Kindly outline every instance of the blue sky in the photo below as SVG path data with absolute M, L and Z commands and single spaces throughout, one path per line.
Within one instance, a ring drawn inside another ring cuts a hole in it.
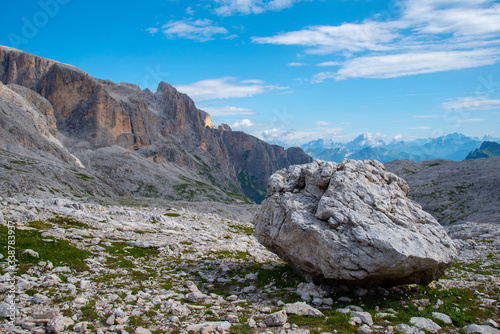
M 264 139 L 288 145 L 299 144 L 324 136 L 347 142 L 362 133 L 370 133 L 388 140 L 433 137 L 458 132 L 471 136 L 500 135 L 500 2 L 488 0 L 324 0 L 259 0 L 149 1 L 111 0 L 107 1 L 41 0 L 3 3 L 0 15 L 0 44 L 74 65 L 95 77 L 120 82 L 130 82 L 155 91 L 159 81 L 166 81 L 193 98 L 199 108 L 208 111 L 216 125 L 223 122 Z

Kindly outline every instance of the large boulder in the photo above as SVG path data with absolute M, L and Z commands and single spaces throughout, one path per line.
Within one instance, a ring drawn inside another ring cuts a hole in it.
M 268 195 L 255 219 L 255 235 L 262 244 L 301 271 L 307 280 L 323 284 L 345 284 L 353 286 L 397 285 L 415 283 L 425 285 L 440 277 L 455 260 L 457 253 L 453 242 L 438 222 L 415 202 L 407 198 L 409 188 L 406 182 L 394 174 L 387 172 L 382 164 L 376 161 L 357 161 L 345 159 L 341 164 L 317 160 L 309 164 L 295 165 L 277 172 L 271 176 L 268 185 Z

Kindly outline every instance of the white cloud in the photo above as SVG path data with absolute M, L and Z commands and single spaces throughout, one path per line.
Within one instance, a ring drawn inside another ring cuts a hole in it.
M 262 84 L 266 83 L 262 80 L 254 79 L 247 79 L 249 80 L 244 80 L 240 81 L 240 83 L 245 84 Z
M 244 115 L 254 115 L 257 113 L 251 109 L 234 107 L 232 106 L 218 106 L 216 107 L 199 107 L 202 109 L 207 112 L 212 116 L 223 116 Z
M 500 4 L 490 0 L 408 0 L 402 2 L 404 14 L 400 22 L 409 25 L 414 29 L 421 33 L 430 34 L 439 34 L 450 33 L 456 36 L 463 35 L 480 35 L 497 34 L 500 30 Z
M 349 78 L 392 78 L 411 75 L 430 73 L 492 65 L 500 59 L 499 54 L 490 50 L 483 50 L 463 51 L 451 51 L 397 54 L 378 56 L 371 56 L 355 58 L 344 63 L 343 67 L 338 72 L 323 72 L 315 75 L 312 81 L 317 83 L 329 78 L 337 80 L 343 80 Z
M 191 16 L 192 16 L 196 13 L 195 12 L 192 8 L 193 7 L 187 7 L 186 9 L 186 13 Z
M 386 46 L 381 45 L 392 41 L 399 36 L 391 30 L 386 24 L 381 24 L 377 22 L 368 21 L 361 24 L 346 23 L 340 26 L 312 26 L 303 30 L 284 33 L 271 37 L 252 37 L 253 43 L 266 44 L 289 45 L 299 45 L 309 47 L 305 53 L 323 55 L 344 50 L 355 52 L 370 50 L 375 51 L 381 51 L 390 49 Z
M 297 2 L 305 0 L 214 0 L 216 6 L 214 10 L 216 14 L 223 16 L 228 16 L 240 14 L 240 15 L 257 14 L 263 13 L 267 11 L 280 11 L 286 8 L 290 8 Z
M 213 21 L 206 19 L 202 20 L 185 20 L 170 22 L 162 26 L 162 31 L 166 37 L 171 38 L 182 38 L 196 40 L 203 42 L 214 39 L 214 36 L 219 35 L 228 35 L 229 31 L 225 28 L 214 25 Z
M 478 97 L 466 97 L 464 98 L 460 98 L 454 101 L 446 102 L 441 105 L 442 108 L 446 110 L 487 110 L 496 109 L 500 108 L 500 100 L 482 98 Z
M 340 62 L 332 61 L 327 61 L 329 62 L 324 62 L 317 64 L 316 65 L 316 66 L 323 67 L 328 67 L 341 65 L 341 63 Z
M 345 23 L 335 26 L 329 25 L 305 27 L 301 30 L 281 33 L 271 37 L 253 37 L 253 43 L 281 45 L 296 45 L 305 47 L 305 53 L 318 55 L 335 54 L 340 61 L 322 62 L 317 66 L 342 66 L 338 71 L 317 73 L 313 78 L 312 82 L 320 82 L 326 79 L 369 78 L 387 78 L 477 67 L 494 64 L 500 60 L 500 3 L 495 0 L 399 0 L 395 5 L 400 10 L 391 13 L 386 21 L 377 22 L 377 15 L 360 23 Z M 431 57 L 436 57 L 436 64 L 432 63 Z
M 236 122 L 231 125 L 232 128 L 247 128 L 253 126 L 254 124 L 251 120 L 247 119 L 243 119 L 241 120 Z
M 149 33 L 154 35 L 155 34 L 160 31 L 158 30 L 160 29 L 153 27 L 149 27 L 151 28 L 147 28 L 146 31 Z
M 248 97 L 279 89 L 286 89 L 286 87 L 281 87 L 273 85 L 265 85 L 261 80 L 246 80 L 238 82 L 234 77 L 224 77 L 223 78 L 209 79 L 196 82 L 189 85 L 180 85 L 176 86 L 177 90 L 188 95 L 196 101 L 203 101 L 217 99 L 237 98 Z
M 486 119 L 462 119 L 457 121 L 459 123 L 472 123 L 484 121 Z
M 440 115 L 417 115 L 413 117 L 417 118 L 438 118 L 443 116 Z
M 328 126 L 332 123 L 324 121 L 323 121 L 318 121 L 314 123 L 317 126 L 323 127 Z
M 420 127 L 416 127 L 413 129 L 428 130 L 432 129 L 432 127 L 428 126 L 418 126 Z
M 287 66 L 296 67 L 308 66 L 309 64 L 298 62 L 290 62 L 292 63 L 288 63 Z

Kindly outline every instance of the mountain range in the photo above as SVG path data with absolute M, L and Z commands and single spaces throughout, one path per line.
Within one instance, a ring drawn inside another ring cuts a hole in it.
M 448 134 L 448 135 L 435 138 L 419 139 L 408 141 L 396 141 L 386 142 L 375 136 L 364 134 L 360 135 L 352 141 L 347 143 L 341 143 L 325 138 L 320 139 L 306 143 L 302 147 L 306 153 L 317 159 L 340 162 L 345 158 L 360 160 L 369 159 L 374 159 L 385 163 L 391 161 L 405 159 L 416 161 L 423 161 L 437 159 L 442 159 L 458 161 L 464 160 L 470 152 L 475 150 L 480 147 L 483 141 L 500 141 L 487 135 L 482 139 L 470 137 L 458 133 Z
M 265 197 L 267 179 L 275 171 L 293 164 L 307 163 L 313 160 L 300 148 L 285 148 L 267 143 L 243 132 L 233 131 L 228 125 L 214 126 L 208 113 L 197 108 L 190 97 L 179 92 L 166 82 L 161 82 L 154 93 L 148 89 L 142 90 L 137 86 L 129 83 L 116 83 L 95 78 L 73 66 L 33 55 L 0 45 L 0 192 L 12 195 L 48 194 L 66 197 L 106 196 L 111 197 L 152 197 L 168 199 L 215 199 L 220 201 L 259 202 Z

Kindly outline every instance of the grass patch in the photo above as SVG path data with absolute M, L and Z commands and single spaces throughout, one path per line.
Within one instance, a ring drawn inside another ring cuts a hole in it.
M 85 180 L 90 180 L 94 179 L 94 178 L 82 173 L 74 173 L 74 174 L 78 179 Z
M 180 217 L 181 215 L 177 213 L 165 213 L 164 216 L 173 217 Z
M 57 216 L 52 218 L 48 219 L 48 221 L 61 227 L 66 229 L 73 228 L 93 228 L 71 217 L 69 217 Z
M 27 226 L 40 230 L 47 230 L 52 225 L 44 221 L 38 220 L 36 221 L 31 221 L 27 223 Z
M 253 235 L 253 231 L 254 231 L 253 227 L 249 227 L 242 225 L 229 224 L 228 226 L 229 226 L 231 232 L 239 234 Z
M 79 249 L 66 240 L 56 240 L 53 242 L 47 242 L 43 240 L 39 232 L 34 230 L 23 230 L 15 229 L 16 242 L 15 246 L 16 252 L 16 257 L 19 262 L 19 269 L 17 272 L 18 275 L 25 273 L 32 266 L 36 265 L 40 261 L 50 261 L 56 266 L 66 266 L 77 271 L 86 271 L 87 267 L 84 260 L 92 255 L 90 252 Z M 8 250 L 8 228 L 2 225 L 0 227 L 0 251 L 6 258 Z M 27 254 L 21 252 L 26 249 L 31 249 L 39 254 L 39 258 L 35 258 Z

